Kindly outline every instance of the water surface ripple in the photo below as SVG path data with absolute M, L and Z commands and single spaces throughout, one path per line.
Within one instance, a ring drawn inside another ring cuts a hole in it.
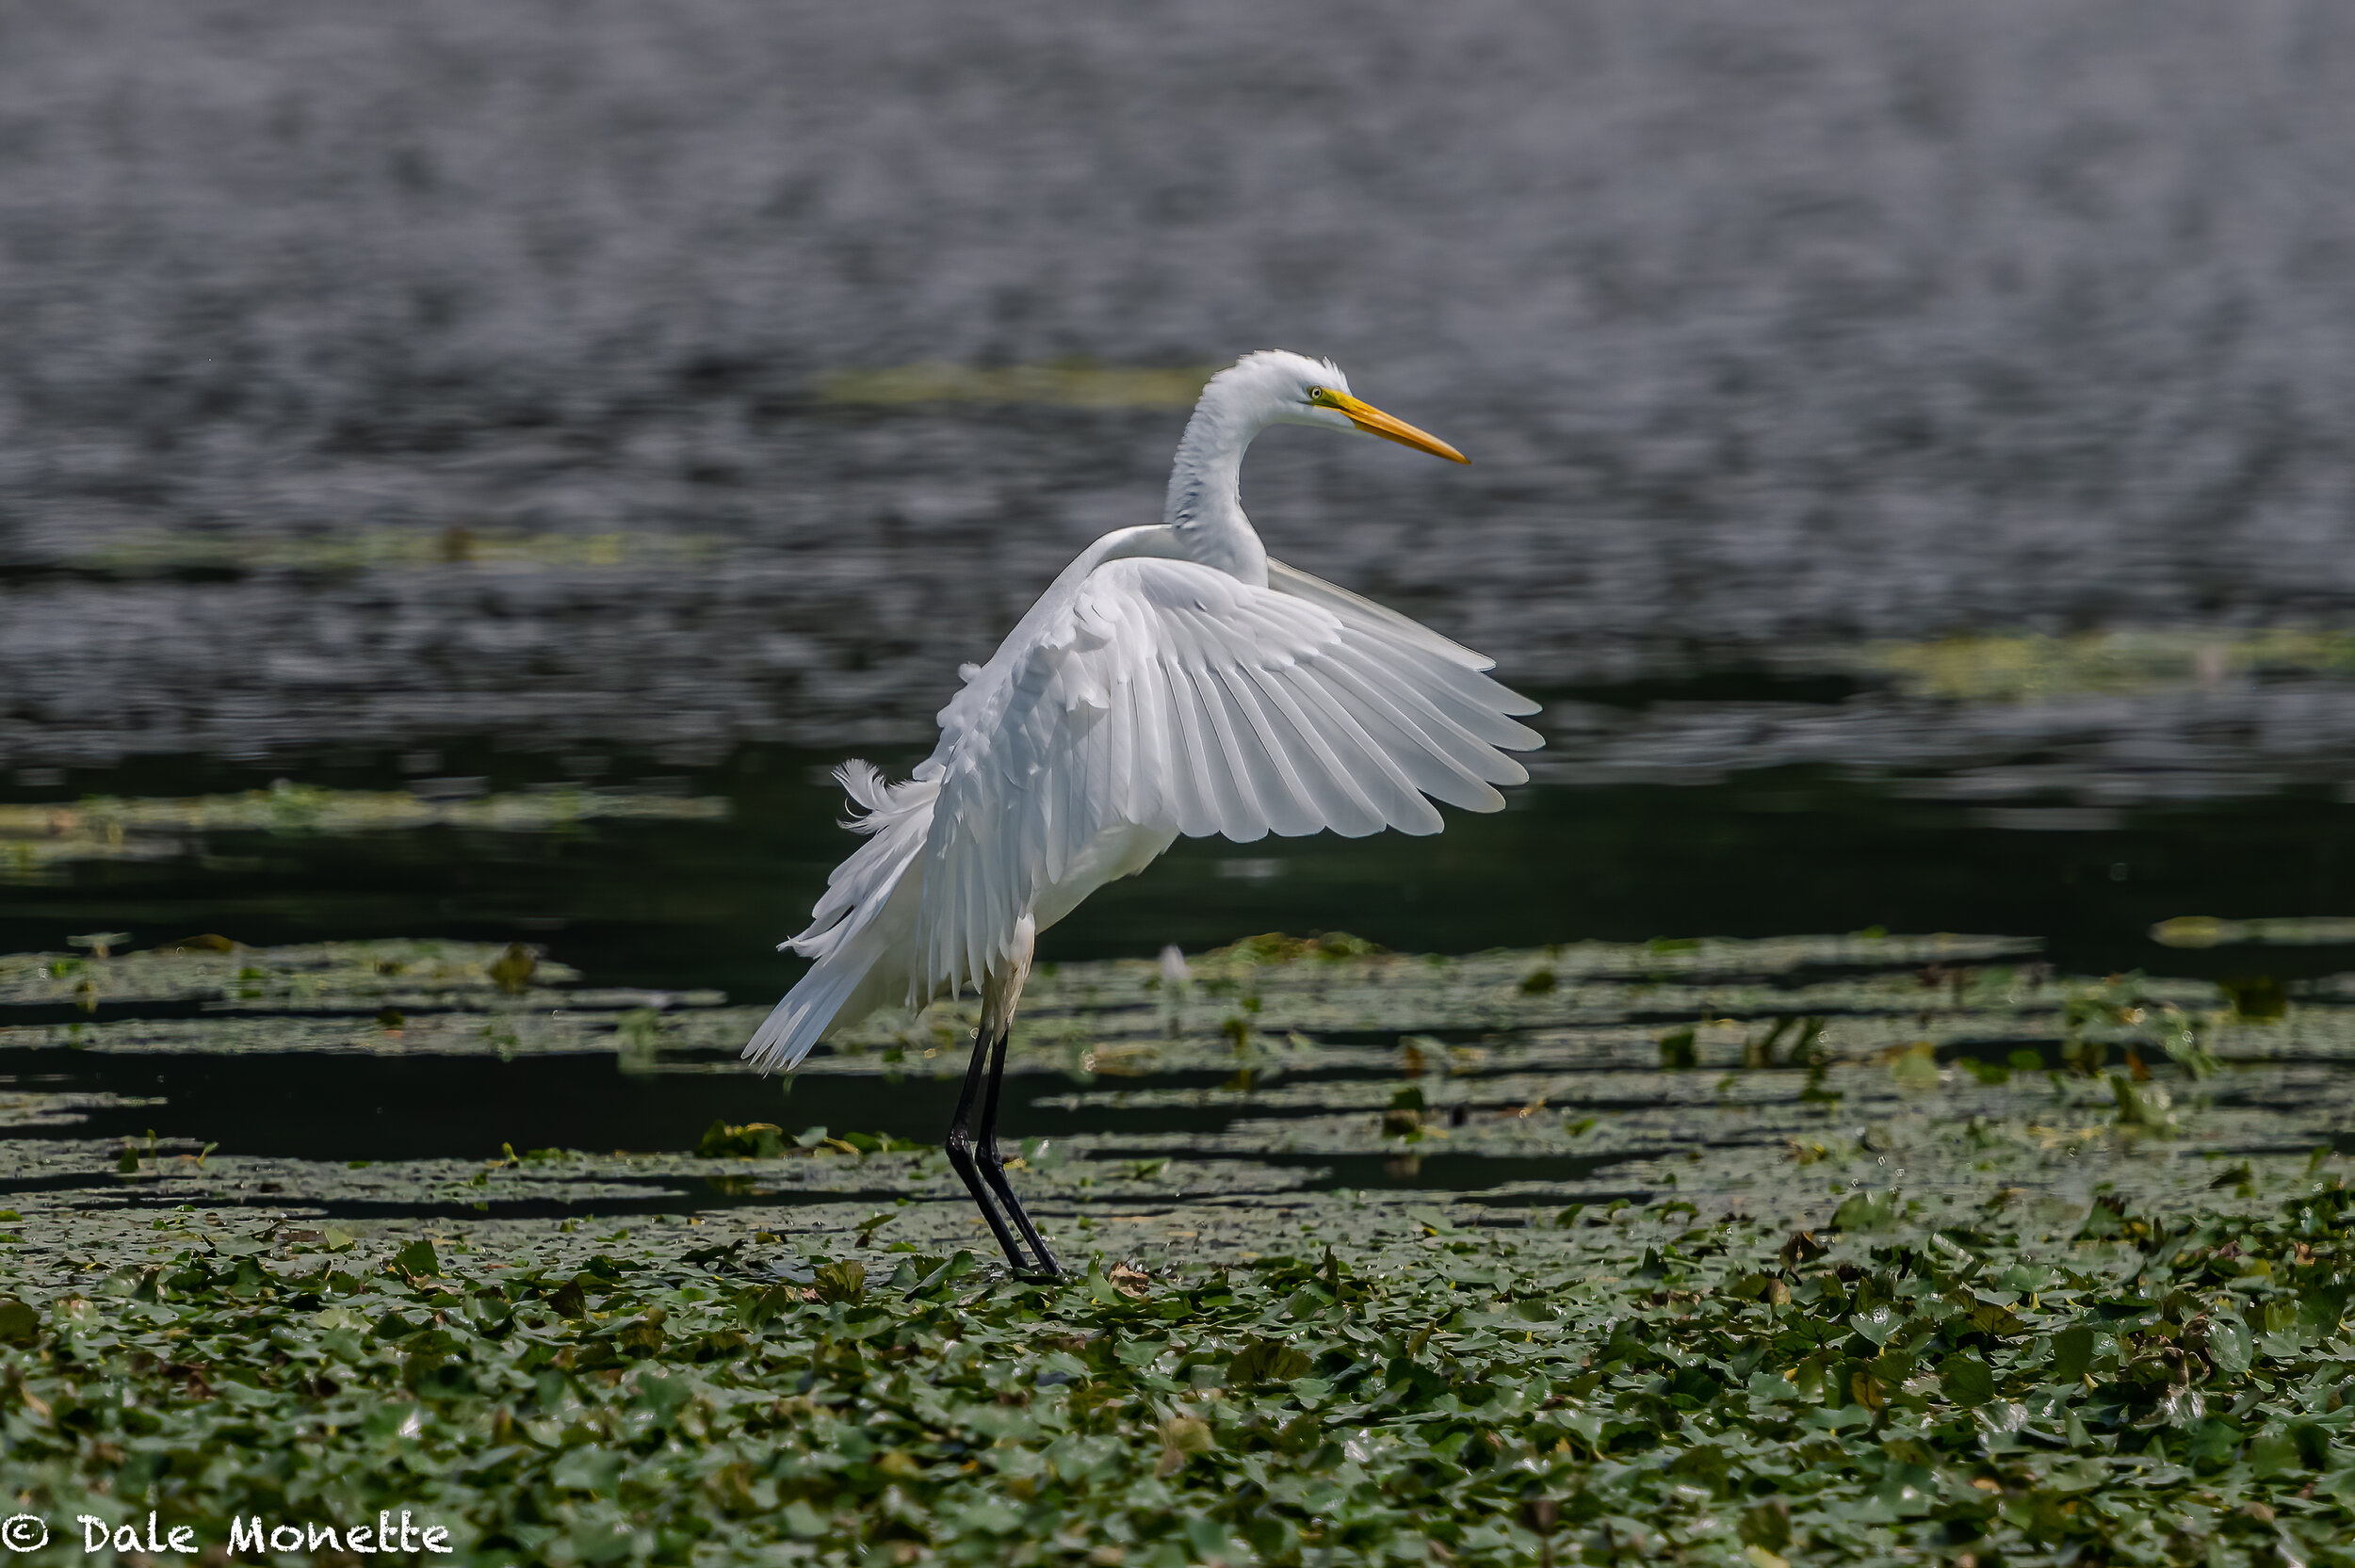
M 830 377 L 907 364 L 1192 366 L 1274 343 L 1338 355 L 1364 393 L 1460 443 L 1472 469 L 1283 431 L 1254 455 L 1247 493 L 1278 554 L 1424 615 L 1536 687 L 1603 684 L 1956 629 L 2338 622 L 2355 588 L 2346 412 L 2355 401 L 2354 14 L 2307 0 L 1643 5 L 1367 1 L 1346 16 L 1216 1 L 1174 11 L 1080 14 L 1062 5 L 761 4 L 259 7 L 129 2 L 16 16 L 0 57 L 0 308 L 10 327 L 0 380 L 0 762 L 102 765 L 140 752 L 252 755 L 482 734 L 551 748 L 592 738 L 704 762 L 755 740 L 834 747 L 918 736 L 960 660 L 981 654 L 1086 537 L 1153 516 L 1180 409 L 824 401 Z M 2298 711 L 2228 686 L 2197 718 L 2087 721 L 2172 746 L 2193 725 L 2239 721 L 2347 755 L 2355 719 L 2334 690 Z

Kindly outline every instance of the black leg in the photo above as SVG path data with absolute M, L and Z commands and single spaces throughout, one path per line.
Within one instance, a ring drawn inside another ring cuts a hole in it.
M 1061 1268 L 1008 1182 L 997 1140 L 997 1123 L 1011 1026 L 998 1033 L 991 1053 L 991 1060 L 984 1091 L 977 1154 L 982 1175 L 1000 1202 L 1029 1245 L 1038 1264 L 1037 1271 L 1050 1278 L 1061 1278 Z
M 948 1159 L 966 1186 L 1015 1272 L 1029 1272 L 1030 1266 L 992 1197 L 991 1186 L 1003 1186 L 1002 1174 L 994 1184 L 985 1182 L 976 1155 L 972 1118 L 985 1075 L 989 1081 L 988 1104 L 995 1107 L 995 1075 L 987 1073 L 991 1043 L 977 1031 L 972 1057 L 945 1144 Z M 994 1152 L 994 1141 L 984 1130 L 982 1146 Z M 986 1130 L 994 1120 L 985 1113 L 983 1124 Z

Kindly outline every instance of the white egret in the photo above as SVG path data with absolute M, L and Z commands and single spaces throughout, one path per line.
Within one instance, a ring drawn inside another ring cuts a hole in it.
M 1438 832 L 1436 800 L 1484 813 L 1503 806 L 1497 787 L 1528 776 L 1504 751 L 1538 747 L 1540 736 L 1513 719 L 1538 706 L 1486 676 L 1493 662 L 1383 606 L 1270 558 L 1239 502 L 1238 470 L 1250 441 L 1272 423 L 1365 432 L 1461 462 L 1454 447 L 1357 399 L 1333 364 L 1273 349 L 1247 355 L 1207 384 L 1178 446 L 1161 524 L 1119 529 L 1097 540 L 1066 568 L 940 714 L 940 743 L 905 783 L 886 783 L 870 764 L 850 761 L 836 775 L 864 813 L 849 825 L 869 839 L 833 872 L 807 929 L 783 946 L 816 962 L 744 1047 L 760 1069 L 791 1069 L 827 1031 L 892 1003 L 913 1010 L 972 987 L 982 998 L 981 1025 L 945 1149 L 1015 1269 L 1056 1275 L 1060 1266 L 1007 1182 L 995 1134 L 1009 1032 L 1037 938 L 1104 883 L 1141 872 L 1181 834 L 1254 841 L 1267 834 Z

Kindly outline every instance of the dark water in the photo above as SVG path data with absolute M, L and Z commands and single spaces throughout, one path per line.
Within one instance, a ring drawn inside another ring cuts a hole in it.
M 1438 837 L 1183 842 L 1142 877 L 1108 887 L 1042 942 L 1048 960 L 1148 955 L 1169 942 L 1194 952 L 1254 930 L 1348 930 L 1406 952 L 1692 934 L 1747 936 L 1881 929 L 2034 934 L 2063 969 L 2089 974 L 2134 968 L 2217 977 L 2248 967 L 2247 950 L 2185 951 L 2151 941 L 2150 926 L 2187 913 L 2240 917 L 2340 914 L 2355 904 L 2355 807 L 2318 788 L 2101 810 L 1922 799 L 1812 768 L 1745 771 L 1716 783 L 1529 785 L 1495 816 L 1452 813 Z M 0 950 L 60 949 L 71 933 L 126 929 L 138 946 L 213 930 L 253 945 L 428 933 L 532 943 L 604 985 L 721 988 L 741 1003 L 779 994 L 802 966 L 772 946 L 802 926 L 828 871 L 854 841 L 834 824 L 842 805 L 818 754 L 753 749 L 722 768 L 667 779 L 672 787 L 726 797 L 732 815 L 717 822 L 588 822 L 563 833 L 433 830 L 380 833 L 229 832 L 205 835 L 173 859 L 68 862 L 46 883 L 0 885 Z M 255 786 L 264 774 L 185 763 L 105 775 L 110 783 L 169 794 Z M 552 759 L 447 748 L 440 758 L 512 788 L 558 770 Z M 2276 975 L 2331 974 L 2355 957 L 2341 947 L 2269 948 L 2263 962 Z M 314 781 L 360 788 L 398 782 L 380 770 L 316 768 Z M 642 779 L 622 760 L 607 776 Z

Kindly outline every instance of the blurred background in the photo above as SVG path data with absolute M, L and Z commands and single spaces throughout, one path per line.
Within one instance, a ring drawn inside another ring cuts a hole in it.
M 1537 786 L 1438 838 L 1190 845 L 1049 937 L 1050 957 L 1143 953 L 1268 929 L 1347 929 L 1402 948 L 1869 928 L 2038 935 L 2068 966 L 2199 968 L 2145 934 L 2170 915 L 2334 915 L 2355 889 L 2355 13 L 2321 0 L 1752 0 L 1667 8 L 1620 0 L 1096 9 L 1043 3 L 430 0 L 409 5 L 129 2 L 17 8 L 0 38 L 0 949 L 118 929 L 138 945 L 215 930 L 248 943 L 435 933 L 533 942 L 605 981 L 776 994 L 799 967 L 774 954 L 849 842 L 823 769 L 849 753 L 910 764 L 955 682 L 1087 539 L 1157 515 L 1168 459 L 1201 376 L 1251 348 L 1333 355 L 1362 395 L 1464 447 L 1473 467 L 1284 429 L 1254 447 L 1244 495 L 1273 551 L 1479 646 L 1547 705 Z

